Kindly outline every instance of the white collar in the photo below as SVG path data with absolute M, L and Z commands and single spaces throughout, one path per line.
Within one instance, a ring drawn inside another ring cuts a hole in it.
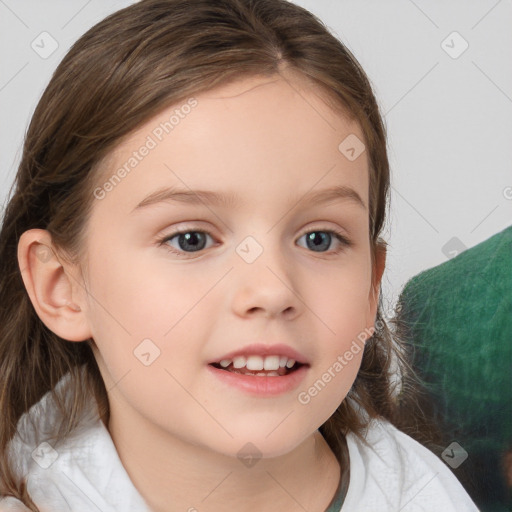
M 27 489 L 33 500 L 42 510 L 122 512 L 152 512 L 133 484 L 121 462 L 109 433 L 99 416 L 95 399 L 91 396 L 76 429 L 60 443 L 56 443 L 56 432 L 61 416 L 55 405 L 53 395 L 49 392 L 19 419 L 18 432 L 9 444 L 8 451 L 20 478 L 27 476 Z M 366 430 L 366 444 L 350 432 L 346 437 L 350 460 L 350 481 L 345 501 L 340 512 L 360 512 L 370 510 L 393 512 L 408 504 L 402 511 L 439 509 L 445 512 L 478 511 L 461 485 L 444 463 L 426 448 L 384 420 L 372 420 Z M 69 374 L 60 380 L 56 387 L 58 391 L 69 382 Z
M 62 415 L 57 408 L 53 395 L 49 392 L 25 414 L 20 419 L 18 425 L 18 433 L 11 442 L 8 449 L 19 477 L 27 476 L 28 491 L 35 503 L 42 509 L 65 511 L 91 511 L 114 512 L 118 510 L 138 512 L 151 512 L 134 486 L 121 462 L 109 433 L 99 416 L 95 399 L 91 396 L 75 430 L 59 443 L 56 443 L 57 431 Z M 69 383 L 71 375 L 67 374 L 57 383 L 56 390 L 60 390 Z

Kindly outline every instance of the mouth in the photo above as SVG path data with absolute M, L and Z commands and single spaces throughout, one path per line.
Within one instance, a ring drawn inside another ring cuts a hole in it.
M 223 359 L 217 362 L 210 362 L 207 366 L 212 376 L 230 389 L 234 389 L 247 394 L 261 398 L 274 397 L 292 392 L 303 382 L 308 373 L 309 364 L 301 362 L 283 355 L 271 355 L 263 356 L 255 355 L 243 356 L 237 355 L 230 359 Z
M 257 356 L 241 357 L 236 357 L 232 360 L 223 360 L 219 362 L 210 363 L 210 366 L 230 373 L 258 377 L 280 377 L 288 375 L 295 372 L 301 367 L 309 365 L 290 359 L 285 356 L 276 356 L 263 357 Z

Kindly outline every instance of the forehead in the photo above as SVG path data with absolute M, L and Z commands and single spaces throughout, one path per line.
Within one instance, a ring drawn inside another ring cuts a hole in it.
M 315 182 L 324 181 L 318 185 L 355 185 L 366 203 L 368 171 L 366 152 L 351 162 L 341 151 L 340 144 L 349 137 L 356 137 L 363 145 L 364 136 L 358 122 L 343 114 L 342 107 L 334 111 L 325 92 L 301 76 L 275 76 L 243 78 L 211 89 L 196 96 L 194 107 L 185 109 L 186 99 L 163 110 L 130 135 L 111 154 L 104 166 L 103 181 L 107 179 L 123 166 L 130 174 L 109 195 L 109 199 L 121 199 L 120 189 L 130 204 L 139 199 L 142 191 L 166 185 L 177 185 L 211 189 L 238 188 L 248 190 L 253 195 L 257 192 L 267 194 L 266 186 L 272 182 L 276 193 L 289 194 L 290 187 L 307 190 L 315 186 Z M 151 151 L 131 169 L 127 164 L 135 151 L 147 145 L 149 139 L 153 142 Z

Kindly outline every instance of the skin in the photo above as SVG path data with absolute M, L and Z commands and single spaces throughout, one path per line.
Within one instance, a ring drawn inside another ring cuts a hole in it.
M 111 417 L 108 428 L 120 457 L 136 488 L 155 511 L 216 511 L 234 507 L 240 511 L 324 511 L 335 494 L 340 475 L 340 464 L 317 429 L 330 417 L 347 394 L 357 374 L 362 356 L 362 350 L 306 405 L 299 403 L 297 393 L 307 390 L 347 350 L 359 334 L 374 326 L 380 283 L 385 263 L 385 251 L 378 252 L 372 279 L 370 252 L 368 201 L 369 172 L 366 152 L 351 162 L 337 148 L 350 133 L 364 140 L 360 126 L 335 112 L 321 99 L 320 92 L 298 77 L 273 76 L 240 80 L 197 96 L 198 105 L 103 199 L 94 201 L 93 213 L 87 228 L 87 261 L 80 269 L 55 254 L 50 260 L 36 257 L 43 244 L 51 248 L 51 236 L 44 230 L 25 231 L 19 242 L 18 257 L 25 285 L 39 317 L 53 332 L 73 343 L 93 338 L 95 355 L 109 394 Z M 297 389 L 274 397 L 254 397 L 226 385 L 206 371 L 208 361 L 258 340 L 263 343 L 284 342 L 302 353 L 311 365 L 305 379 Z M 171 186 L 239 193 L 239 206 L 196 206 L 166 202 L 129 214 L 138 203 L 157 188 Z M 113 152 L 105 176 L 110 177 L 145 141 L 159 123 L 169 119 L 175 104 L 136 131 Z M 357 191 L 366 207 L 345 199 L 319 205 L 297 202 L 306 192 L 343 184 Z M 193 252 L 176 238 L 159 246 L 159 240 L 183 227 L 191 231 L 209 230 L 204 250 Z M 353 244 L 345 248 L 334 236 L 317 252 L 303 234 L 338 228 Z M 263 253 L 250 265 L 240 257 L 235 248 L 249 235 L 261 245 Z M 147 337 L 160 349 L 160 356 L 147 367 L 135 357 L 133 351 Z M 236 454 L 249 441 L 263 454 L 253 467 L 245 467 Z M 181 257 L 167 249 L 181 250 Z

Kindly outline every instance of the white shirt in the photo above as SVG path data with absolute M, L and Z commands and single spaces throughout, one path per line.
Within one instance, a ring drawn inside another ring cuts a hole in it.
M 93 511 L 112 512 L 151 512 L 129 478 L 120 460 L 108 431 L 100 419 L 92 397 L 78 427 L 61 443 L 55 444 L 55 422 L 60 417 L 49 392 L 19 419 L 18 432 L 9 445 L 9 453 L 16 463 L 18 475 L 27 475 L 28 491 L 41 512 L 89 512 Z M 350 481 L 346 497 L 339 512 L 479 512 L 467 493 L 448 467 L 430 451 L 386 421 L 373 420 L 366 433 L 367 446 L 351 433 L 346 436 L 350 460 Z M 30 512 L 23 504 L 14 498 L 0 498 L 0 512 Z M 64 386 L 68 377 L 64 377 L 57 386 Z

